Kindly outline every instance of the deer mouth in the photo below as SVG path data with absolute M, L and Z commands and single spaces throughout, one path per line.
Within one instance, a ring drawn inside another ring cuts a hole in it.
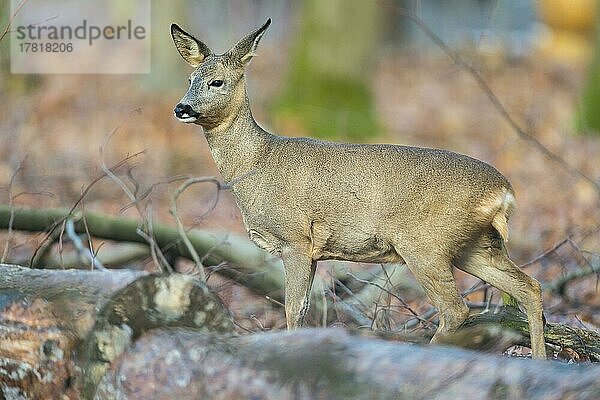
M 188 114 L 184 113 L 176 117 L 180 122 L 187 123 L 192 123 L 197 121 L 198 117 L 196 116 L 191 116 Z

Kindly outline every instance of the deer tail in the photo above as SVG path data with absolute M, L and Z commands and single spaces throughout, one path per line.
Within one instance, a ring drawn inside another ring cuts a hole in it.
M 502 238 L 504 242 L 508 242 L 508 220 L 513 211 L 515 207 L 515 198 L 512 190 L 507 188 L 505 191 L 498 210 L 494 216 L 493 216 L 491 224 L 498 232 Z

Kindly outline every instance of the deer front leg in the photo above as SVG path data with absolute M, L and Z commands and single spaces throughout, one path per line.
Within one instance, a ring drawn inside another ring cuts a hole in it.
M 286 250 L 282 255 L 285 272 L 285 307 L 287 326 L 289 330 L 295 329 L 303 325 L 305 315 L 309 307 L 310 299 L 310 294 L 316 268 L 316 261 L 313 261 L 311 257 L 296 250 Z

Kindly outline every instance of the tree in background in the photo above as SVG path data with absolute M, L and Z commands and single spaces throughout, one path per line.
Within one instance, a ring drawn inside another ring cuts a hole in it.
M 175 22 L 182 26 L 187 26 L 188 22 L 186 10 L 188 3 L 184 0 L 177 0 L 165 1 L 153 0 L 151 3 L 152 8 L 151 31 L 151 70 L 150 74 L 145 75 L 143 79 L 143 87 L 152 91 L 162 92 L 166 90 L 178 91 L 182 88 L 173 84 L 174 77 L 180 77 L 184 83 L 186 70 L 189 75 L 190 71 L 177 53 L 173 44 L 170 33 L 170 25 Z
M 600 134 L 600 29 L 598 21 L 600 20 L 600 8 L 598 6 L 596 22 L 596 37 L 594 47 L 592 60 L 590 64 L 587 79 L 582 94 L 581 103 L 576 122 L 576 128 L 578 132 Z
M 272 110 L 277 128 L 284 132 L 342 139 L 362 139 L 376 135 L 379 129 L 374 109 L 371 92 L 374 82 L 369 66 L 374 60 L 378 36 L 378 28 L 380 9 L 375 1 L 353 0 L 303 0 L 297 38 L 292 50 L 291 62 L 285 87 L 279 98 L 274 102 Z
M 4 95 L 13 94 L 24 94 L 36 87 L 40 80 L 39 76 L 28 74 L 13 74 L 9 71 L 11 66 L 10 59 L 10 37 L 13 33 L 14 26 L 9 27 L 7 26 L 13 13 L 10 0 L 4 2 L 0 2 L 0 37 L 3 37 L 0 41 L 0 93 Z M 27 7 L 25 5 L 20 12 L 25 12 Z

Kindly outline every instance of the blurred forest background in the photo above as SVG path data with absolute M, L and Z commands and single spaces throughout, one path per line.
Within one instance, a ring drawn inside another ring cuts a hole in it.
M 318 137 L 336 141 L 383 142 L 443 148 L 463 153 L 491 163 L 510 179 L 517 193 L 518 208 L 511 221 L 510 251 L 514 260 L 547 285 L 577 272 L 584 276 L 559 291 L 546 290 L 547 319 L 592 327 L 600 327 L 600 295 L 594 270 L 599 270 L 600 236 L 600 39 L 596 29 L 598 12 L 595 0 L 451 0 L 447 1 L 371 0 L 218 0 L 157 0 L 152 3 L 152 74 L 143 75 L 14 75 L 9 72 L 9 36 L 0 42 L 0 191 L 1 203 L 33 208 L 70 207 L 81 197 L 82 190 L 101 173 L 101 162 L 111 165 L 127 156 L 144 150 L 118 173 L 126 183 L 149 193 L 153 221 L 174 226 L 168 203 L 179 183 L 170 180 L 184 176 L 218 176 L 200 127 L 178 123 L 171 111 L 186 91 L 189 69 L 173 47 L 168 28 L 174 21 L 209 45 L 216 52 L 224 52 L 242 36 L 271 17 L 273 21 L 248 71 L 249 94 L 255 118 L 265 128 L 281 135 Z M 229 192 L 220 193 L 215 207 L 216 189 L 211 185 L 197 185 L 188 189 L 178 200 L 179 215 L 186 227 L 245 235 L 241 219 Z M 241 323 L 250 331 L 285 326 L 282 310 L 263 298 L 213 275 L 209 283 L 216 287 Z M 103 179 L 84 197 L 84 209 L 136 218 L 140 217 L 123 191 L 112 179 Z M 43 236 L 5 231 L 0 232 L 0 249 L 6 262 L 26 264 Z M 414 13 L 465 62 L 456 62 L 415 23 L 403 15 L 404 8 Z M 357 266 L 335 262 L 322 264 L 317 273 L 330 283 L 335 269 L 346 268 L 366 274 L 379 266 Z M 522 131 L 518 133 L 465 66 L 473 66 Z M 421 293 L 398 292 L 419 315 L 430 309 Z M 397 329 L 412 316 L 404 309 L 391 307 L 389 327 Z M 97 240 L 91 241 L 100 258 L 114 250 L 116 245 Z M 490 300 L 491 291 L 473 292 L 468 298 L 475 305 Z M 457 271 L 461 287 L 466 290 L 478 281 Z M 3 1 L 0 26 L 6 26 L 10 14 L 7 0 Z M 135 263 L 136 268 L 154 270 L 151 257 Z M 65 255 L 73 250 L 66 239 L 58 251 Z M 19 12 L 25 13 L 40 0 L 30 0 Z M 389 306 L 397 302 L 390 295 L 380 303 Z M 186 262 L 179 260 L 177 268 L 186 271 Z M 322 317 L 313 314 L 311 325 Z M 346 321 L 338 314 L 336 324 Z

